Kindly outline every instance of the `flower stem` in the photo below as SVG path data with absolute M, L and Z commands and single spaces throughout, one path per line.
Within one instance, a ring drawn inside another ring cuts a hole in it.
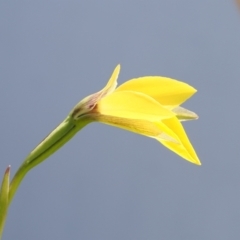
M 70 115 L 60 124 L 41 142 L 39 144 L 26 158 L 15 174 L 10 184 L 9 183 L 9 170 L 7 169 L 4 176 L 1 190 L 0 195 L 0 240 L 2 235 L 3 230 L 5 221 L 7 216 L 7 211 L 10 204 L 20 184 L 25 176 L 28 172 L 30 170 L 34 167 L 39 164 L 55 152 L 60 148 L 67 142 L 80 130 L 90 122 L 90 120 L 83 118 L 81 120 L 75 121 Z

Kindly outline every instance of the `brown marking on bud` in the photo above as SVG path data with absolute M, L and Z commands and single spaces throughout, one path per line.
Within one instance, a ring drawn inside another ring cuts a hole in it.
M 9 174 L 11 166 L 12 165 L 9 165 L 6 170 L 5 173 L 5 174 Z

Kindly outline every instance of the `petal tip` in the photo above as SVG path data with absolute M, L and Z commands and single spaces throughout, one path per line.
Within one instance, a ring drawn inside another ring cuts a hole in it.
M 202 165 L 200 161 L 196 155 L 195 157 L 191 157 L 191 159 L 185 159 L 196 165 L 201 166 Z
M 121 69 L 121 66 L 122 65 L 118 64 L 117 65 L 114 70 L 114 71 L 118 72 L 118 75 Z
M 193 163 L 199 166 L 201 166 L 203 164 L 199 161 L 201 160 L 198 160 L 194 162 Z

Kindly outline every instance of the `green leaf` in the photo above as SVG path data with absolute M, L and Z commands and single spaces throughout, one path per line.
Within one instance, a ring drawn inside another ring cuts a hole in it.
M 1 239 L 4 227 L 5 221 L 7 216 L 8 206 L 8 202 L 9 184 L 10 170 L 10 166 L 8 166 L 6 170 L 4 175 L 0 192 L 0 239 Z

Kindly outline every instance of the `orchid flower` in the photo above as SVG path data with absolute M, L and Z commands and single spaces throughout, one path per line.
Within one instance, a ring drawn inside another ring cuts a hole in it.
M 120 70 L 119 64 L 114 71 L 106 86 L 100 91 L 85 98 L 77 104 L 72 113 L 73 119 L 78 120 L 85 117 L 91 121 L 96 121 L 114 126 L 153 138 L 159 141 L 165 146 L 185 159 L 191 162 L 199 165 L 201 164 L 184 130 L 180 121 L 197 119 L 199 117 L 194 113 L 179 106 L 196 92 L 194 88 L 185 83 L 168 78 L 163 77 L 151 76 L 136 78 L 128 81 L 116 88 L 118 75 Z

